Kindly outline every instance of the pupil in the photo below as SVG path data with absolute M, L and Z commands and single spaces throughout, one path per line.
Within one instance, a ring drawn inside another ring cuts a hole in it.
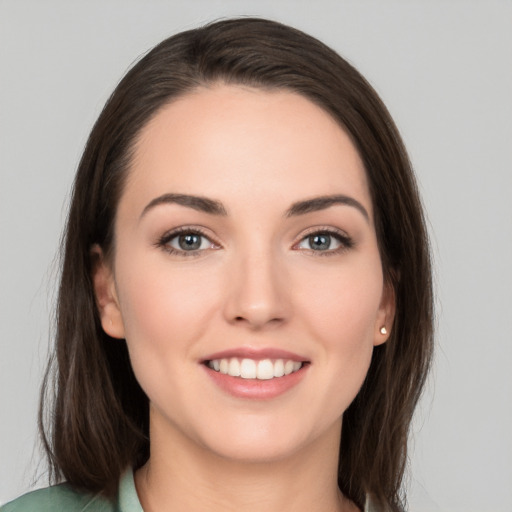
M 320 235 L 316 234 L 318 235 L 313 235 L 309 237 L 310 245 L 311 246 L 313 250 L 324 250 L 329 249 L 330 245 L 330 236 L 328 235 Z
M 201 243 L 200 236 L 195 234 L 187 234 L 185 235 L 180 235 L 179 240 L 179 245 L 181 249 L 186 250 L 195 250 L 200 248 Z

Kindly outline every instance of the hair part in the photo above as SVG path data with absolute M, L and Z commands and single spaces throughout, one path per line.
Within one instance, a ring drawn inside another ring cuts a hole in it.
M 339 486 L 344 495 L 362 508 L 368 493 L 387 510 L 404 510 L 405 504 L 401 486 L 407 459 L 407 439 L 413 412 L 424 384 L 433 353 L 433 306 L 430 252 L 420 199 L 409 159 L 398 132 L 384 104 L 359 72 L 332 50 L 311 36 L 276 22 L 252 18 L 224 20 L 175 35 L 156 46 L 127 73 L 108 100 L 89 137 L 75 179 L 62 250 L 62 271 L 57 308 L 55 358 L 49 365 L 41 394 L 40 430 L 54 480 L 64 478 L 77 488 L 114 496 L 120 475 L 128 466 L 140 467 L 149 457 L 149 402 L 133 375 L 125 342 L 108 337 L 101 327 L 91 278 L 96 262 L 90 250 L 97 243 L 107 257 L 114 251 L 116 211 L 140 132 L 164 105 L 199 87 L 219 83 L 242 85 L 267 90 L 288 90 L 304 96 L 328 112 L 351 137 L 364 163 L 374 209 L 374 218 L 385 278 L 392 286 L 396 301 L 396 316 L 390 337 L 386 343 L 375 348 L 368 375 L 356 398 L 344 414 L 339 463 Z

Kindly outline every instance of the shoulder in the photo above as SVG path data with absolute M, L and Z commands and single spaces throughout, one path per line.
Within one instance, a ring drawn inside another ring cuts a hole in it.
M 1 507 L 0 512 L 48 512 L 52 511 L 81 512 L 115 512 L 114 504 L 99 495 L 94 495 L 86 493 L 81 493 L 74 490 L 67 484 L 60 484 L 28 493 Z
M 129 468 L 120 477 L 118 495 L 112 502 L 99 494 L 75 491 L 70 485 L 65 483 L 30 492 L 1 507 L 0 512 L 121 512 L 143 512 L 136 492 L 133 471 Z

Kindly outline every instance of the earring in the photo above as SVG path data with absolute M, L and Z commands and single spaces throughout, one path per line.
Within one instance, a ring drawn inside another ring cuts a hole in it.
M 382 326 L 380 329 L 380 333 L 383 335 L 386 335 L 387 334 L 387 330 L 385 326 Z

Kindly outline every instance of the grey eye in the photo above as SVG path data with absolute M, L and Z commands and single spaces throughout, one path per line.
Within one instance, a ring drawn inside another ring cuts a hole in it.
M 178 242 L 180 249 L 187 251 L 188 250 L 196 250 L 200 248 L 201 244 L 201 236 L 196 234 L 187 234 L 178 236 Z
M 328 250 L 331 248 L 332 238 L 329 234 L 314 234 L 307 237 L 310 249 L 319 251 Z
M 198 233 L 190 232 L 185 232 L 187 233 L 182 233 L 171 238 L 167 243 L 167 245 L 174 249 L 185 252 L 189 252 L 211 248 L 212 244 L 210 240 L 206 237 Z
M 337 233 L 333 233 L 326 231 L 318 231 L 305 236 L 296 247 L 299 249 L 303 249 L 320 253 L 322 252 L 331 254 L 335 254 L 339 250 L 345 248 L 349 248 L 353 245 L 351 239 L 346 236 Z

